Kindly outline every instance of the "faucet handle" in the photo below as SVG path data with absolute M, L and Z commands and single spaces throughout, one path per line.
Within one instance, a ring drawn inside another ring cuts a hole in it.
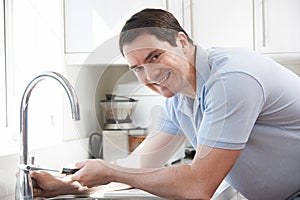
M 33 155 L 30 159 L 30 164 L 33 165 L 34 165 L 35 161 L 35 157 Z

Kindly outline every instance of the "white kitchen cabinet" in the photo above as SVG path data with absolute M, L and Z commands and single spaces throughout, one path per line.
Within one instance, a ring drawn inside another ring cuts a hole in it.
M 173 14 L 180 24 L 182 26 L 189 36 L 191 36 L 192 27 L 191 13 L 192 15 L 192 1 L 190 0 L 167 0 L 167 10 Z
M 119 53 L 118 40 L 118 35 L 126 21 L 128 19 L 135 13 L 145 8 L 159 8 L 166 9 L 167 5 L 167 0 L 109 0 L 111 1 L 103 0 L 64 0 L 65 24 L 65 48 L 66 62 L 69 64 L 102 64 L 125 63 L 121 58 L 121 54 Z
M 186 0 L 112 0 L 108 1 L 102 0 L 64 0 L 65 22 L 65 50 L 66 60 L 68 64 L 98 64 L 127 63 L 122 57 L 119 52 L 118 45 L 118 34 L 127 19 L 134 13 L 146 7 L 159 8 L 167 9 L 174 14 L 184 28 L 189 33 L 196 43 L 205 48 L 214 46 L 231 47 L 243 47 L 252 49 L 275 57 L 285 62 L 293 60 L 300 63 L 300 26 L 297 25 L 297 19 L 300 19 L 300 0 Z
M 300 53 L 300 28 L 299 24 L 300 14 L 300 0 L 255 0 L 254 3 L 255 29 L 255 49 L 263 53 L 276 54 L 291 54 Z
M 192 12 L 191 16 L 192 30 L 192 36 L 197 44 L 206 48 L 214 46 L 231 47 L 243 47 L 253 49 L 253 5 L 252 0 L 192 0 Z

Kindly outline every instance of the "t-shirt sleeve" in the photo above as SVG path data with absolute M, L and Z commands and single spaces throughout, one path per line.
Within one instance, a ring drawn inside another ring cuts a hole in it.
M 243 149 L 248 139 L 252 129 L 260 113 L 264 103 L 264 96 L 263 89 L 256 79 L 249 75 L 241 72 L 239 73 L 234 73 L 216 74 L 212 81 L 206 83 L 202 91 L 201 104 L 201 108 L 203 113 L 203 117 L 197 133 L 197 142 L 212 147 L 227 149 Z

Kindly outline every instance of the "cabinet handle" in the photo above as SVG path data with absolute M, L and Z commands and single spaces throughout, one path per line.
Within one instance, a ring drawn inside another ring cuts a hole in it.
M 192 3 L 193 5 L 193 0 L 183 0 L 181 1 L 182 15 L 182 20 L 183 24 L 182 24 L 185 29 L 186 29 L 187 33 L 191 32 L 190 33 L 190 37 L 193 38 L 193 8 Z M 184 9 L 187 7 L 188 7 L 188 9 Z
M 189 3 L 189 8 L 190 14 L 189 12 L 190 26 L 190 30 L 191 38 L 195 37 L 194 36 L 194 26 L 193 15 L 194 17 L 193 10 L 193 0 L 190 0 Z
M 266 15 L 265 17 L 266 12 L 264 11 L 266 11 L 265 4 L 266 3 L 265 0 L 262 0 L 262 46 L 265 47 L 266 47 Z

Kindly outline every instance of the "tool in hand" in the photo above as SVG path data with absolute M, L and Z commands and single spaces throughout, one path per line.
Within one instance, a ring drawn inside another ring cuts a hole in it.
M 60 169 L 62 170 L 52 169 L 46 168 L 30 165 L 26 165 L 21 168 L 24 168 L 26 170 L 30 171 L 34 171 L 39 170 L 48 171 L 57 172 L 61 174 L 72 174 L 76 173 L 79 169 L 65 168 Z

